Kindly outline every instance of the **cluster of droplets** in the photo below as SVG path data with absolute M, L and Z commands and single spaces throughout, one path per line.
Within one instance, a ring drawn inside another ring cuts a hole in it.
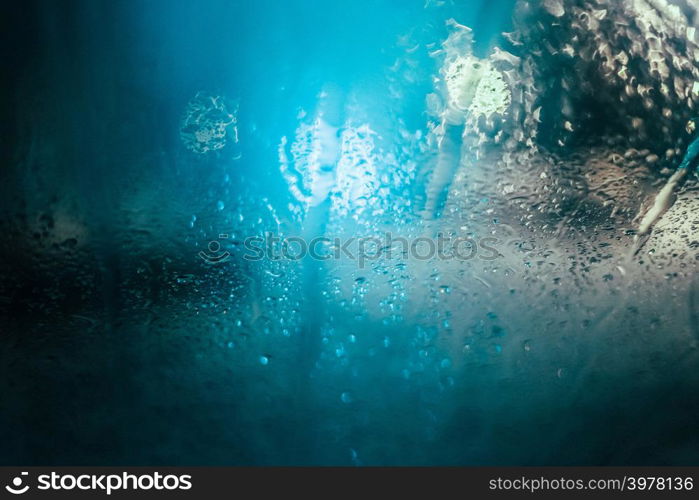
M 517 70 L 523 73 L 534 72 L 527 101 L 531 109 L 542 108 L 539 115 L 542 139 L 548 147 L 566 146 L 574 139 L 611 133 L 621 135 L 626 143 L 648 147 L 658 155 L 672 157 L 683 137 L 686 124 L 699 102 L 699 48 L 695 27 L 690 20 L 696 18 L 697 8 L 688 2 L 678 6 L 666 0 L 563 0 L 523 1 L 518 4 L 514 31 L 507 36 L 519 61 Z
M 205 212 L 192 216 L 189 223 L 190 233 L 187 240 L 202 249 L 196 254 L 202 276 L 188 273 L 178 275 L 175 286 L 187 287 L 201 294 L 201 300 L 192 306 L 196 314 L 214 314 L 221 319 L 220 342 L 225 349 L 247 348 L 265 351 L 266 365 L 271 359 L 272 346 L 278 338 L 292 338 L 299 332 L 299 298 L 300 269 L 296 261 L 279 257 L 279 242 L 284 236 L 286 220 L 282 220 L 268 199 L 255 197 L 244 191 L 227 197 L 227 204 L 219 200 Z M 249 238 L 255 238 L 254 250 Z M 210 246 L 212 241 L 216 243 L 215 250 Z M 203 283 L 209 283 L 206 287 L 198 288 Z M 218 259 L 225 254 L 231 257 Z M 209 241 L 208 247 L 201 242 Z
M 336 215 L 345 216 L 351 213 L 358 219 L 367 209 L 371 209 L 371 203 L 378 201 L 374 198 L 378 185 L 378 171 L 380 159 L 376 150 L 375 141 L 377 134 L 366 123 L 357 127 L 347 127 L 342 131 L 341 140 L 340 158 L 337 164 L 336 179 L 332 203 Z
M 228 129 L 232 126 L 231 134 L 234 142 L 237 142 L 237 131 L 235 127 L 236 119 L 235 114 L 228 111 L 223 97 L 211 95 L 205 92 L 198 92 L 194 98 L 188 103 L 182 122 L 180 130 L 180 137 L 186 148 L 193 152 L 201 154 L 222 149 L 226 144 L 229 137 Z
M 420 133 L 411 133 L 401 127 L 402 139 L 395 150 L 386 151 L 378 145 L 382 138 L 366 123 L 358 124 L 345 123 L 339 134 L 337 161 L 331 167 L 322 164 L 321 157 L 327 145 L 323 144 L 322 122 L 317 120 L 310 123 L 302 122 L 297 128 L 293 142 L 289 144 L 287 138 L 283 137 L 279 146 L 280 170 L 293 197 L 301 206 L 298 212 L 303 214 L 310 207 L 317 205 L 329 197 L 331 201 L 331 222 L 339 224 L 348 217 L 367 227 L 382 217 L 391 217 L 392 223 L 394 213 L 410 211 L 410 201 L 409 188 L 417 170 L 415 154 L 422 142 Z
M 428 113 L 437 119 L 437 123 L 427 125 L 440 142 L 446 125 L 464 125 L 463 135 L 471 149 L 478 151 L 492 145 L 511 151 L 523 144 L 534 150 L 540 111 L 533 108 L 533 71 L 530 63 L 496 47 L 487 58 L 477 58 L 472 51 L 473 39 L 471 29 L 452 20 L 446 21 L 450 33 L 440 49 L 431 53 L 439 62 L 440 72 L 435 91 L 427 96 Z

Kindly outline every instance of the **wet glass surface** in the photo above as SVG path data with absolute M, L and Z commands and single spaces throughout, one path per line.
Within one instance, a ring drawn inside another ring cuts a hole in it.
M 697 464 L 699 301 L 695 123 L 699 98 L 697 7 L 686 1 L 567 0 L 463 2 L 440 1 L 300 2 L 78 2 L 67 8 L 43 1 L 7 11 L 8 24 L 20 26 L 4 59 L 12 78 L 3 94 L 0 194 L 0 461 L 7 464 L 452 465 Z

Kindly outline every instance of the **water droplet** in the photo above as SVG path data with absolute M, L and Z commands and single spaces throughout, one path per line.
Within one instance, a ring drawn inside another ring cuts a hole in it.
M 343 392 L 340 397 L 341 401 L 346 404 L 348 404 L 352 402 L 354 400 L 349 392 Z
M 269 363 L 269 359 L 268 357 L 263 355 L 264 356 L 260 356 L 259 360 L 262 365 L 266 365 Z
M 225 205 L 223 201 L 219 200 L 217 203 L 217 208 L 220 212 L 221 211 L 225 208 Z

